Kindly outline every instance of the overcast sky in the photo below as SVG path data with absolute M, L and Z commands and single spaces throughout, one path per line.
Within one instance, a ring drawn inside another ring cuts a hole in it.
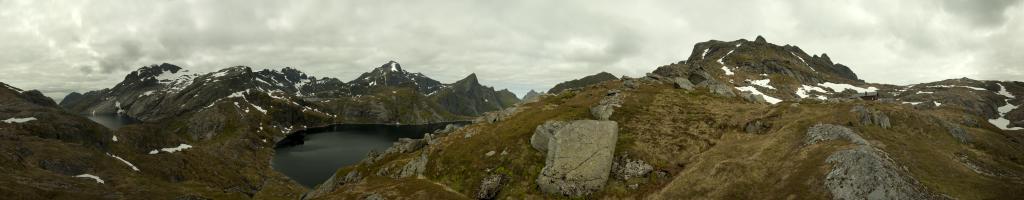
M 962 77 L 1002 80 L 1024 80 L 1024 25 L 1024 8 L 1020 0 L 838 0 L 666 1 L 530 0 L 456 0 L 252 1 L 116 0 L 85 1 L 0 0 L 0 81 L 25 89 L 38 89 L 57 100 L 73 90 L 81 92 L 111 87 L 139 66 L 169 62 L 196 72 L 206 72 L 241 64 L 259 69 L 292 66 L 317 77 L 336 77 L 347 81 L 390 60 L 399 61 L 407 71 L 420 72 L 447 84 L 475 72 L 484 84 L 512 90 L 520 95 L 530 89 L 545 90 L 559 82 L 603 71 L 618 75 L 641 76 L 658 66 L 686 59 L 695 43 L 713 39 L 729 41 L 763 35 L 770 43 L 798 45 L 810 54 L 827 53 L 833 60 L 851 67 L 861 78 L 869 82 L 906 84 Z

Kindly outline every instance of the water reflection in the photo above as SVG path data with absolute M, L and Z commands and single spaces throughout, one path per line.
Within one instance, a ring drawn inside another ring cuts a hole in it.
M 311 188 L 329 178 L 335 171 L 341 167 L 354 164 L 363 159 L 370 150 L 383 151 L 399 138 L 421 138 L 424 133 L 431 132 L 442 128 L 447 124 L 435 124 L 431 125 L 338 125 L 333 127 L 301 133 L 297 133 L 281 141 L 276 149 L 276 153 L 272 163 L 273 168 L 283 173 L 301 184 Z

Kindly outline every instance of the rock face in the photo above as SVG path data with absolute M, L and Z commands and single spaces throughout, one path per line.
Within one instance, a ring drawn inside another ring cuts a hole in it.
M 566 123 L 554 130 L 553 134 L 546 136 L 536 136 L 538 134 L 546 134 L 546 132 L 538 132 L 534 134 L 536 140 L 531 140 L 533 144 L 541 144 L 546 143 L 548 147 L 537 149 L 546 153 L 546 160 L 545 165 L 536 181 L 541 190 L 547 193 L 563 195 L 573 197 L 580 197 L 602 189 L 607 182 L 613 159 L 614 150 L 617 139 L 618 125 L 613 121 L 580 120 Z
M 617 80 L 618 78 L 611 74 L 606 72 L 601 72 L 594 75 L 587 76 L 579 79 L 564 82 L 556 85 L 546 93 L 551 94 L 556 94 L 568 89 L 580 88 L 610 80 Z

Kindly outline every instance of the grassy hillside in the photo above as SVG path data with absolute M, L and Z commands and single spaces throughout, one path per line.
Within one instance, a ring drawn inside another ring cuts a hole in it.
M 628 155 L 651 164 L 656 171 L 643 178 L 627 180 L 610 179 L 606 188 L 586 198 L 725 199 L 828 199 L 831 195 L 824 185 L 825 176 L 833 167 L 824 160 L 833 152 L 853 148 L 853 144 L 837 141 L 806 145 L 807 128 L 821 122 L 849 127 L 884 152 L 931 193 L 959 199 L 1011 199 L 1024 194 L 1024 169 L 1022 137 L 1020 133 L 1004 132 L 988 124 L 977 127 L 959 125 L 965 113 L 954 109 L 917 110 L 908 105 L 858 101 L 834 103 L 821 101 L 785 102 L 774 105 L 749 103 L 739 98 L 718 97 L 701 90 L 685 91 L 657 81 L 641 79 L 640 88 L 624 90 L 625 102 L 612 117 L 620 126 L 616 155 Z M 501 199 L 565 198 L 546 194 L 538 190 L 535 180 L 544 165 L 544 154 L 530 148 L 530 138 L 537 126 L 549 120 L 590 119 L 589 109 L 610 89 L 623 89 L 621 81 L 609 81 L 580 91 L 564 93 L 520 106 L 520 112 L 504 121 L 491 124 L 480 123 L 437 137 L 438 143 L 414 152 L 389 156 L 377 162 L 339 169 L 338 175 L 342 176 L 355 169 L 366 178 L 358 182 L 342 185 L 325 198 L 379 195 L 392 199 L 414 199 L 425 194 L 443 194 L 461 198 L 473 197 L 485 176 L 501 174 L 509 178 L 497 196 Z M 428 155 L 429 161 L 423 176 L 398 179 L 374 175 L 382 168 L 403 165 L 422 154 Z M 884 113 L 891 118 L 891 128 L 859 124 L 857 114 L 850 109 L 859 105 Z M 952 123 L 964 128 L 973 140 L 968 144 L 958 143 L 942 122 Z M 747 125 L 759 121 L 762 126 L 760 131 L 747 131 Z M 380 189 L 385 185 L 392 189 Z

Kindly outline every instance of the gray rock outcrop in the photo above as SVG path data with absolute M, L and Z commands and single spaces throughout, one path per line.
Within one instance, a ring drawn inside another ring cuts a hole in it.
M 621 106 L 623 99 L 623 94 L 618 90 L 609 90 L 606 95 L 599 103 L 599 104 L 591 108 L 590 111 L 594 118 L 598 120 L 608 120 L 614 112 L 614 109 Z
M 739 96 L 745 100 L 749 102 L 761 104 L 763 104 L 767 103 L 763 95 L 758 94 L 754 94 L 751 92 L 742 91 Z
M 542 152 L 547 152 L 550 138 L 552 138 L 556 131 L 560 130 L 567 123 L 558 121 L 548 121 L 543 124 L 535 128 L 535 132 L 531 137 L 531 146 L 535 149 Z
M 891 127 L 891 123 L 890 119 L 887 115 L 880 111 L 869 109 L 863 106 L 858 105 L 852 108 L 850 112 L 856 113 L 858 117 L 858 123 L 861 125 L 876 125 L 882 128 L 886 128 L 887 129 Z
M 546 157 L 545 166 L 535 181 L 543 192 L 573 197 L 584 196 L 603 188 L 607 182 L 613 160 L 613 156 L 618 130 L 618 124 L 613 121 L 579 120 L 566 123 L 553 130 L 552 134 L 546 136 L 534 137 L 533 144 L 547 144 L 545 148 L 537 150 L 546 151 Z M 535 132 L 535 134 L 549 134 Z
M 826 162 L 833 165 L 833 169 L 826 175 L 825 184 L 830 191 L 834 199 L 928 199 L 926 193 L 921 191 L 912 178 L 901 173 L 897 165 L 882 151 L 866 145 L 862 145 L 856 148 L 837 152 L 828 157 Z
M 480 185 L 474 197 L 477 199 L 495 199 L 500 191 L 502 186 L 506 180 L 505 176 L 501 174 L 493 174 L 486 177 L 482 180 Z
M 733 91 L 731 87 L 722 83 L 716 81 L 710 80 L 703 82 L 702 84 L 707 88 L 708 88 L 711 93 L 717 95 L 717 96 L 728 97 L 734 97 L 737 95 Z
M 947 132 L 952 136 L 959 142 L 963 144 L 967 144 L 971 142 L 972 141 L 972 137 L 967 132 L 967 131 L 962 128 L 958 125 L 953 123 L 945 122 L 943 121 L 942 123 L 945 128 L 947 128 Z
M 628 154 L 617 157 L 615 162 L 613 163 L 612 170 L 614 177 L 620 180 L 628 180 L 632 178 L 638 178 L 645 177 L 649 174 L 654 170 L 653 166 L 642 160 L 638 159 L 631 159 Z
M 828 124 L 818 124 L 813 126 L 808 129 L 806 134 L 806 138 L 804 142 L 806 145 L 810 145 L 815 144 L 819 142 L 835 140 L 846 140 L 852 143 L 860 145 L 868 145 L 868 142 L 852 130 L 846 127 L 836 125 Z
M 393 178 L 404 178 L 416 176 L 421 174 L 426 169 L 426 165 L 428 161 L 427 155 L 422 153 L 419 157 L 409 162 L 400 169 L 400 171 L 392 175 Z
M 841 200 L 856 199 L 929 199 L 929 196 L 912 177 L 905 175 L 906 173 L 883 151 L 873 147 L 858 134 L 846 127 L 827 124 L 819 124 L 808 128 L 805 143 L 812 144 L 823 141 L 836 140 L 847 140 L 858 145 L 854 148 L 839 151 L 832 154 L 826 159 L 826 163 L 831 164 L 832 168 L 825 178 L 825 185 L 832 195 L 833 199 Z
M 498 122 L 503 121 L 514 115 L 519 111 L 518 107 L 511 107 L 496 111 L 484 113 L 481 117 L 476 118 L 474 121 L 476 123 L 494 123 Z
M 672 80 L 675 87 L 675 88 L 679 89 L 683 89 L 689 91 L 695 90 L 694 89 L 694 84 L 688 80 L 684 78 L 680 77 L 675 77 L 670 80 Z

